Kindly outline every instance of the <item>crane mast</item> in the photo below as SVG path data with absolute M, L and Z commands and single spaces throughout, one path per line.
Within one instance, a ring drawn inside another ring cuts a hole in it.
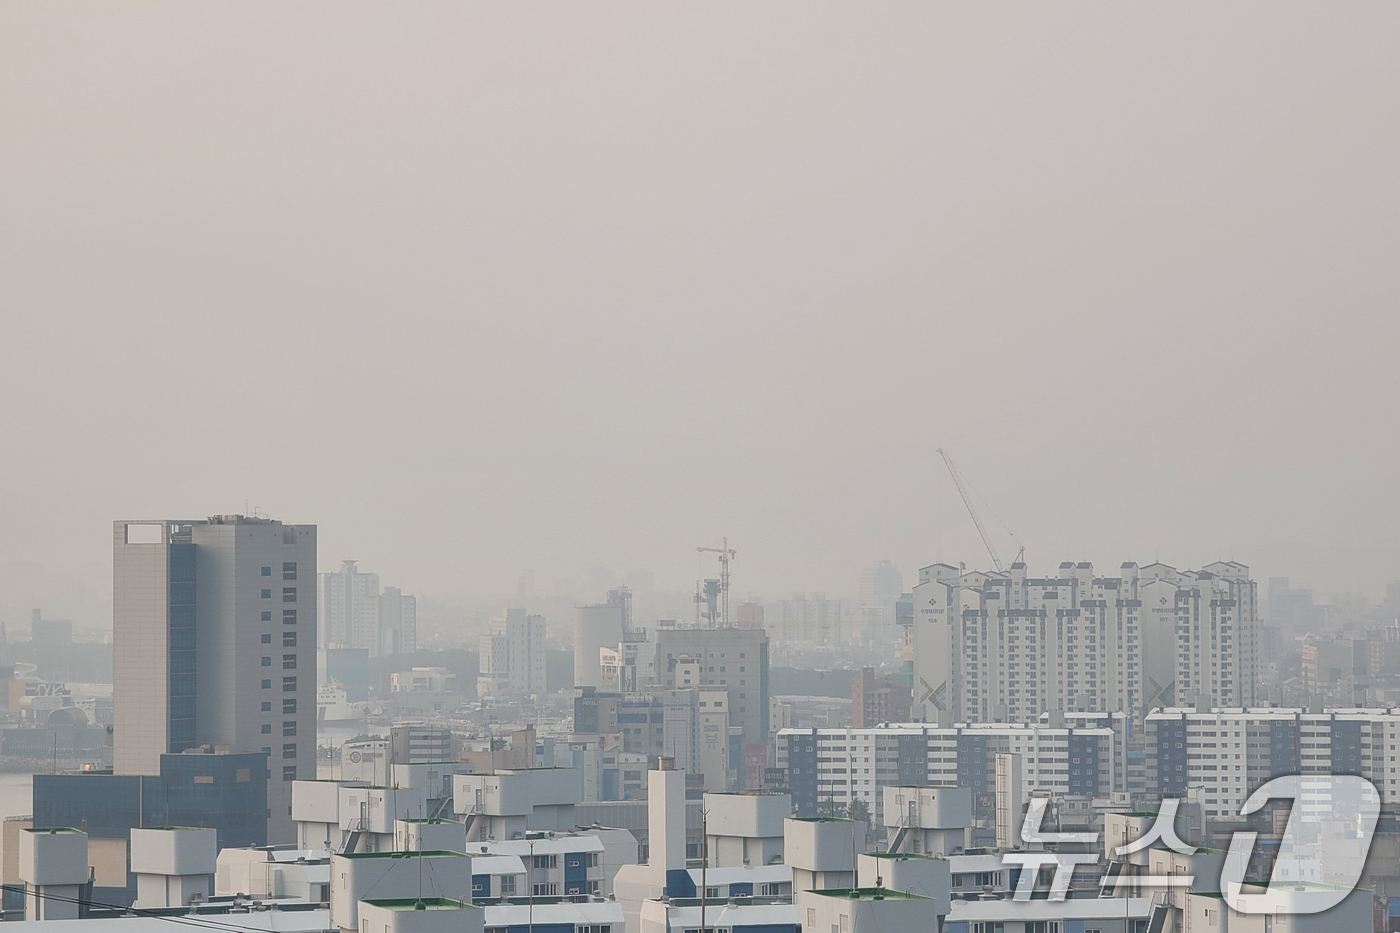
M 728 548 L 726 536 L 722 548 L 704 547 L 696 547 L 698 553 L 717 553 L 721 570 L 720 577 L 720 627 L 728 627 L 729 623 L 728 602 L 730 583 L 729 561 L 735 556 L 736 550 Z M 697 609 L 701 598 L 697 582 Z
M 994 565 L 998 572 L 1004 572 L 1004 567 L 991 541 L 975 508 L 961 476 L 950 458 L 940 447 L 937 452 L 942 458 L 955 485 Z

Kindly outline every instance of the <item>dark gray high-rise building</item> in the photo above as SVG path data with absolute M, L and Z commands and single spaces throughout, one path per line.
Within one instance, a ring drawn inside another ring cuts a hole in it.
M 114 769 L 117 774 L 159 775 L 160 755 L 202 746 L 222 747 L 233 753 L 265 753 L 268 760 L 268 843 L 292 842 L 291 781 L 316 776 L 316 526 L 288 525 L 264 518 L 224 515 L 198 521 L 119 521 L 114 523 Z

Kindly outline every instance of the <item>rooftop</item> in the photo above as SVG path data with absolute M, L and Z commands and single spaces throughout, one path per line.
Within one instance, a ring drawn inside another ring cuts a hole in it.
M 1070 919 L 1101 919 L 1122 918 L 1126 913 L 1129 917 L 1141 919 L 1150 916 L 1151 898 L 1070 898 L 1062 901 L 1035 899 L 1026 901 L 1004 900 L 978 901 L 953 901 L 947 921 L 1008 921 L 1029 922 Z
M 880 887 L 836 889 L 815 890 L 807 893 L 842 899 L 867 901 L 908 899 L 913 900 L 927 900 L 921 896 Z
M 480 909 L 470 903 L 448 898 L 438 897 L 428 897 L 424 898 L 402 898 L 366 899 L 364 902 L 376 907 L 398 911 L 429 910 L 473 910 Z
M 401 859 L 421 857 L 466 857 L 464 853 L 447 850 L 420 850 L 418 851 L 397 851 L 366 853 L 338 853 L 336 857 L 352 859 Z

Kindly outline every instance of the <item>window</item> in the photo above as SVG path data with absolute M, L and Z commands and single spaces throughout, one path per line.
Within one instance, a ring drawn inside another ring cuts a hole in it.
M 283 729 L 282 733 L 284 737 L 293 737 L 297 735 L 297 724 L 295 720 L 283 721 Z
M 282 591 L 282 602 L 297 602 L 297 591 L 296 587 L 284 587 Z
M 260 728 L 261 734 L 271 734 L 272 730 L 271 724 L 262 724 Z
M 287 743 L 282 746 L 282 754 L 284 759 L 294 759 L 297 755 L 297 747 L 296 743 Z
M 516 890 L 516 875 L 511 874 L 509 875 L 502 875 L 500 879 L 500 887 L 502 896 L 506 896 L 513 895 Z
M 261 704 L 261 712 L 270 712 L 272 708 L 272 703 L 269 701 L 263 701 Z
M 211 785 L 214 783 L 214 779 L 212 775 L 196 775 L 193 779 L 193 783 Z
M 595 852 L 586 853 L 585 862 L 585 868 L 595 868 L 599 866 L 599 854 Z
M 260 594 L 262 599 L 271 599 L 272 595 L 272 590 L 268 588 L 262 589 Z
M 297 656 L 294 654 L 284 654 L 282 657 L 282 666 L 284 670 L 293 670 L 297 669 Z
M 282 641 L 283 647 L 297 647 L 297 631 L 284 631 Z
M 261 635 L 261 644 L 271 644 L 271 633 L 265 633 Z
M 284 692 L 295 692 L 297 689 L 297 678 L 293 676 L 282 678 Z
M 284 562 L 282 566 L 282 578 L 285 580 L 297 580 L 297 566 L 296 562 Z
M 533 867 L 537 869 L 544 868 L 557 868 L 557 855 L 550 855 L 539 855 L 533 856 Z
M 272 686 L 272 681 L 269 679 L 263 679 L 261 682 L 261 689 L 270 689 Z
M 262 566 L 261 569 L 261 576 L 268 577 L 272 576 L 272 570 L 271 566 Z
M 284 782 L 289 782 L 297 780 L 297 768 L 294 766 L 284 766 L 282 770 L 282 778 Z
M 293 625 L 297 624 L 297 611 L 294 609 L 283 609 L 283 625 Z
M 297 703 L 296 699 L 283 699 L 283 714 L 286 715 L 295 714 L 297 711 Z
M 272 658 L 269 656 L 263 656 L 261 659 L 261 666 L 266 667 L 270 667 L 272 664 Z
M 261 611 L 261 621 L 266 622 L 270 622 L 272 619 L 272 611 Z
M 251 781 L 251 770 L 247 768 L 236 769 L 235 780 L 238 783 L 247 783 Z
M 557 891 L 558 887 L 557 883 L 539 883 L 533 885 L 532 891 L 534 896 L 557 896 Z

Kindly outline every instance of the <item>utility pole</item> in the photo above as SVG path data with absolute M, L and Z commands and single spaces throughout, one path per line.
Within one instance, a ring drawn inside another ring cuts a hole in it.
M 702 872 L 701 895 L 701 914 L 700 933 L 706 933 L 707 876 L 708 856 L 708 841 L 707 822 L 708 810 L 702 807 Z

